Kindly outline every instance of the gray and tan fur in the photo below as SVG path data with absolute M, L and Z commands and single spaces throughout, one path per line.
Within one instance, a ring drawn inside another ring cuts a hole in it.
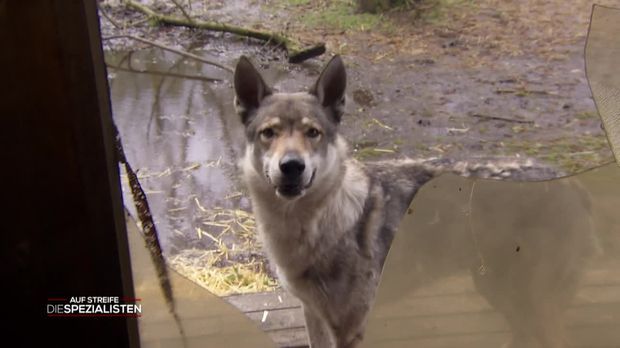
M 361 342 L 368 313 L 373 301 L 384 261 L 397 228 L 414 195 L 422 185 L 447 168 L 453 171 L 481 171 L 480 175 L 503 177 L 502 170 L 491 167 L 469 168 L 464 164 L 437 159 L 426 161 L 403 160 L 363 165 L 349 156 L 346 143 L 337 130 L 343 113 L 346 79 L 343 62 L 337 55 L 327 65 L 308 93 L 275 93 L 246 57 L 239 59 L 234 75 L 235 103 L 246 133 L 246 150 L 241 162 L 243 177 L 250 194 L 260 236 L 269 259 L 284 287 L 302 301 L 311 346 L 315 348 L 338 347 L 356 347 Z
M 247 59 L 242 57 L 235 72 L 236 106 L 246 130 L 247 145 L 242 164 L 243 176 L 249 190 L 262 242 L 283 286 L 302 301 L 309 335 L 312 347 L 355 347 L 362 339 L 366 316 L 372 303 L 383 264 L 396 229 L 416 190 L 434 174 L 422 166 L 406 165 L 370 169 L 349 158 L 347 146 L 337 129 L 343 111 L 346 77 L 342 60 L 336 56 L 329 63 L 309 93 L 273 93 Z

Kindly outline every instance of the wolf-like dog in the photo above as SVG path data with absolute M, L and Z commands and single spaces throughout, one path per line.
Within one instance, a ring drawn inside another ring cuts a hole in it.
M 311 345 L 315 348 L 353 348 L 362 341 L 368 313 L 372 305 L 384 262 L 397 228 L 415 194 L 420 187 L 441 172 L 441 168 L 413 160 L 393 161 L 364 165 L 349 157 L 347 145 L 337 129 L 344 112 L 346 76 L 343 60 L 336 55 L 329 62 L 308 92 L 294 93 L 277 93 L 267 85 L 261 75 L 247 58 L 241 57 L 234 72 L 235 105 L 245 130 L 246 148 L 240 163 L 243 178 L 249 191 L 261 241 L 283 287 L 301 300 Z
M 340 57 L 335 56 L 328 64 L 309 93 L 273 93 L 250 62 L 244 56 L 239 60 L 234 77 L 237 110 L 245 127 L 248 142 L 242 164 L 243 177 L 249 190 L 260 236 L 269 259 L 276 267 L 276 273 L 283 286 L 302 301 L 311 347 L 355 347 L 362 339 L 365 320 L 375 294 L 382 267 L 395 232 L 416 190 L 434 175 L 425 169 L 399 167 L 408 174 L 400 175 L 385 168 L 368 169 L 349 157 L 346 142 L 336 130 L 343 114 L 346 82 L 345 68 Z

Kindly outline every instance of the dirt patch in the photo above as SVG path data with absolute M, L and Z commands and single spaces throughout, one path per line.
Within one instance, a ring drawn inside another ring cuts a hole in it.
M 192 4 L 193 14 L 203 19 L 220 19 L 233 23 L 285 33 L 308 42 L 326 41 L 329 53 L 343 53 L 349 73 L 349 104 L 342 129 L 353 144 L 373 143 L 375 148 L 391 151 L 363 151 L 362 159 L 435 155 L 468 158 L 491 154 L 499 156 L 532 156 L 571 172 L 581 171 L 611 160 L 611 154 L 604 142 L 604 134 L 585 78 L 583 52 L 592 1 L 580 0 L 570 2 L 529 0 L 520 2 L 439 0 L 422 10 L 407 9 L 380 14 L 358 14 L 353 1 L 304 1 L 300 0 L 240 1 L 211 5 L 196 0 Z M 290 75 L 275 76 L 283 89 L 303 89 L 312 82 L 326 56 L 294 67 L 284 62 L 283 51 L 232 36 L 172 27 L 154 27 L 147 22 L 131 29 L 142 35 L 184 48 L 214 51 L 222 61 L 232 64 L 240 54 L 249 54 L 264 67 L 273 68 L 275 64 Z M 129 22 L 138 22 L 144 17 L 119 6 L 108 6 L 108 12 Z M 554 151 L 561 149 L 555 143 L 565 144 L 574 152 L 588 154 L 567 157 Z M 154 2 L 154 6 L 164 13 L 173 13 L 176 9 L 167 2 Z M 246 42 L 247 49 L 228 49 L 240 40 Z M 104 19 L 104 35 L 119 31 L 106 24 Z M 540 144 L 535 151 L 526 151 L 531 143 Z M 604 4 L 620 6 L 620 1 L 608 1 Z M 294 79 L 298 83 L 283 82 L 278 79 Z M 506 121 L 512 119 L 529 121 L 525 123 Z M 116 42 L 107 48 L 116 49 L 120 43 Z
M 441 156 L 469 158 L 485 155 L 534 157 L 572 173 L 611 161 L 611 155 L 585 77 L 583 52 L 592 2 L 527 1 L 510 3 L 498 1 L 440 1 L 421 11 L 407 10 L 374 15 L 380 22 L 363 17 L 342 23 L 331 21 L 335 6 L 342 13 L 342 6 L 350 6 L 348 14 L 355 16 L 354 6 L 350 1 L 289 3 L 282 18 L 289 18 L 291 12 L 296 19 L 288 28 L 294 35 L 324 39 L 332 51 L 343 54 L 348 64 L 353 102 L 344 127 L 354 144 L 370 143 L 375 147 L 394 151 L 363 151 L 359 157 L 364 159 L 406 156 Z M 607 5 L 620 5 L 620 1 L 610 1 Z

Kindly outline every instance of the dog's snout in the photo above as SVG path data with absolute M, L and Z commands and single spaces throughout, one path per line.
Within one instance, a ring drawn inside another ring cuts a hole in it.
M 282 158 L 279 163 L 280 170 L 285 176 L 290 177 L 297 177 L 301 175 L 305 169 L 305 164 L 302 158 L 295 154 L 289 154 L 285 154 Z

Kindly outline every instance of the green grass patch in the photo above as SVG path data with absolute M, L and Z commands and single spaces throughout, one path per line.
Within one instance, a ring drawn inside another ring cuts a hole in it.
M 282 3 L 286 5 L 293 6 L 298 6 L 310 4 L 312 2 L 309 0 L 282 0 Z
M 299 0 L 283 0 L 291 6 L 304 6 L 304 12 L 299 19 L 302 24 L 308 27 L 314 27 L 341 30 L 347 30 L 366 31 L 376 29 L 385 29 L 389 28 L 389 21 L 380 14 L 360 13 L 357 10 L 357 5 L 355 0 L 335 0 L 327 2 L 325 5 L 320 5 L 314 8 L 307 8 L 309 1 Z
M 420 9 L 413 9 L 416 18 L 431 24 L 440 26 L 448 24 L 449 16 L 447 16 L 460 8 L 467 6 L 472 6 L 476 3 L 472 0 L 425 0 L 417 7 Z
M 358 9 L 357 0 L 334 0 L 316 3 L 309 0 L 279 0 L 275 3 L 277 8 L 284 8 L 298 14 L 296 22 L 308 28 L 317 28 L 348 31 L 352 30 L 359 31 L 379 30 L 387 34 L 396 32 L 397 25 L 390 19 L 390 14 L 395 12 L 410 13 L 414 22 L 419 20 L 434 25 L 444 25 L 449 24 L 450 14 L 466 6 L 472 6 L 476 3 L 472 0 L 423 0 L 419 2 L 412 0 L 403 0 L 394 2 L 390 7 L 376 13 L 362 12 Z

